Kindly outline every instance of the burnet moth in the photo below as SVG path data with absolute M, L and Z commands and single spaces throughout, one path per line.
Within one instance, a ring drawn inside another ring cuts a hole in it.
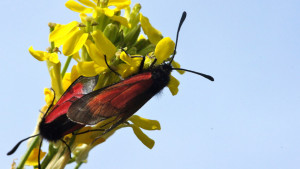
M 52 107 L 54 99 L 46 112 L 41 120 L 39 124 L 39 134 L 28 137 L 18 142 L 12 150 L 7 153 L 8 156 L 14 153 L 22 142 L 32 137 L 41 136 L 42 138 L 40 145 L 40 147 L 43 139 L 56 142 L 56 141 L 61 140 L 68 148 L 71 154 L 70 148 L 62 138 L 64 136 L 85 126 L 86 125 L 79 124 L 72 121 L 67 118 L 66 114 L 71 104 L 80 98 L 84 95 L 92 92 L 98 81 L 98 76 L 90 77 L 85 77 L 81 76 L 76 80 L 74 81 L 61 97 L 58 101 L 54 107 Z M 41 168 L 40 163 L 40 155 L 38 157 L 38 167 Z M 39 154 L 40 154 L 40 149 L 39 147 Z
M 114 118 L 114 120 L 110 122 L 111 126 L 107 129 L 99 136 L 96 139 L 101 137 L 104 134 L 112 130 L 125 121 L 142 107 L 147 102 L 154 96 L 170 83 L 170 75 L 172 70 L 182 70 L 202 76 L 214 82 L 214 78 L 208 75 L 185 69 L 179 68 L 173 68 L 171 64 L 175 56 L 179 31 L 186 17 L 186 12 L 183 12 L 177 32 L 175 47 L 174 52 L 169 62 L 166 62 L 157 66 L 151 65 L 149 69 L 143 71 L 145 56 L 140 64 L 139 73 L 110 86 L 99 89 L 85 95 L 70 105 L 67 115 L 70 120 L 83 125 L 94 125 L 109 118 Z M 112 71 L 116 73 L 108 64 L 107 65 Z

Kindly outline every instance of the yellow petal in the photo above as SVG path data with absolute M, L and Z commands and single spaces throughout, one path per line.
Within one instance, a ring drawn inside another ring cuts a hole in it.
M 102 71 L 107 68 L 102 68 L 104 67 L 99 68 L 99 67 L 94 61 L 91 61 L 87 62 L 79 62 L 77 65 L 77 69 L 80 74 L 84 76 L 90 77 L 95 76 L 100 73 L 98 72 L 101 71 Z
M 48 106 L 50 106 L 53 101 L 54 97 L 54 94 L 52 90 L 48 88 L 44 88 L 45 101 Z
M 56 64 L 60 62 L 59 58 L 58 57 L 57 53 L 48 53 L 49 57 L 48 60 L 53 63 Z
M 126 68 L 121 75 L 121 76 L 125 78 L 130 76 L 136 73 L 137 73 L 138 69 L 139 68 L 135 67 L 129 66 L 128 68 L 127 66 L 127 70 Z
M 30 54 L 35 58 L 40 61 L 43 61 L 48 59 L 46 55 L 45 57 L 45 53 L 47 52 L 42 51 L 38 51 L 34 50 L 32 46 L 30 46 L 29 49 Z
M 47 65 L 48 69 L 51 79 L 51 86 L 52 88 L 55 92 L 56 97 L 56 101 L 60 98 L 64 91 L 63 90 L 62 85 L 62 81 L 60 72 L 61 68 L 61 63 L 59 62 L 56 64 L 53 63 L 49 61 L 47 61 Z
M 161 40 L 163 36 L 162 36 L 161 32 L 154 28 L 150 23 L 148 18 L 143 16 L 144 15 L 140 14 L 140 20 L 143 31 L 148 37 L 151 43 L 156 44 Z
M 137 40 L 138 41 L 142 39 L 145 39 L 146 40 L 145 36 L 142 34 L 140 34 Z
M 31 152 L 28 158 L 25 163 L 26 165 L 33 166 L 38 165 L 38 160 L 39 148 L 34 148 Z M 46 152 L 41 151 L 40 155 L 40 159 L 44 159 L 43 158 L 46 154 Z
M 133 58 L 129 56 L 123 51 L 120 55 L 120 59 L 126 63 L 127 64 L 133 67 L 139 67 L 141 63 L 142 59 L 142 57 L 135 57 Z
M 84 13 L 80 13 L 80 15 L 79 15 L 82 23 L 86 23 L 86 17 L 89 16 Z
M 81 60 L 79 53 L 80 52 L 77 52 L 73 54 L 72 57 L 75 61 L 80 62 Z
M 111 19 L 118 22 L 122 25 L 126 27 L 130 28 L 130 24 L 129 24 L 127 19 L 121 16 L 115 16 L 115 15 L 109 18 Z
M 125 8 L 131 4 L 131 1 L 129 0 L 109 0 L 108 6 L 115 6 L 119 9 L 121 9 Z
M 95 137 L 95 133 L 98 133 L 96 132 L 87 132 L 87 133 L 79 135 L 76 136 L 76 138 L 75 143 L 80 145 L 81 144 L 85 144 L 89 145 L 94 141 Z M 80 128 L 79 133 L 84 132 L 89 130 L 93 130 L 93 128 L 91 127 L 85 127 L 81 129 Z M 95 141 L 97 142 L 92 145 L 94 145 L 99 144 L 105 141 L 105 140 L 106 139 L 102 138 L 102 137 Z
M 65 74 L 62 81 L 63 90 L 64 90 L 65 92 L 72 83 L 71 78 L 71 74 L 72 73 L 69 72 L 65 73 Z
M 120 63 L 122 64 L 119 64 L 116 70 L 118 74 L 119 73 L 123 78 L 126 78 L 128 76 L 124 76 L 124 73 L 127 68 L 128 70 L 130 66 L 125 63 Z
M 63 53 L 65 56 L 69 56 L 79 51 L 82 47 L 86 41 L 88 37 L 88 33 L 84 33 L 83 31 L 78 28 L 76 32 L 67 40 L 66 41 L 63 46 Z
M 155 56 L 157 59 L 157 60 L 156 64 L 160 64 L 168 58 L 169 58 L 172 53 L 173 55 L 175 44 L 171 39 L 172 38 L 167 37 L 160 40 L 155 49 Z
M 172 63 L 171 63 L 174 68 L 180 68 L 180 64 L 174 60 L 173 59 Z M 182 70 L 175 70 L 181 74 L 184 74 L 186 72 Z
M 115 55 L 117 49 L 116 48 L 112 42 L 99 30 L 92 32 L 92 36 L 95 42 L 96 47 L 105 55 L 106 55 L 108 59 L 109 59 Z
M 93 9 L 91 8 L 87 8 L 85 7 L 73 0 L 70 0 L 66 2 L 65 6 L 71 10 L 76 12 L 83 13 L 92 13 L 93 11 Z
M 16 164 L 15 159 L 14 159 L 11 165 L 11 169 L 16 169 L 17 165 Z
M 49 40 L 50 42 L 55 41 L 59 39 L 63 38 L 76 27 L 77 27 L 78 23 L 77 21 L 72 21 L 74 22 L 70 22 L 69 24 L 58 26 L 55 27 L 54 31 L 51 32 L 49 36 Z
M 85 44 L 85 46 L 89 55 L 92 60 L 100 66 L 107 67 L 107 66 L 104 59 L 104 54 L 99 50 L 97 48 L 95 44 L 89 40 L 87 40 Z
M 80 2 L 85 5 L 89 7 L 96 8 L 96 4 L 92 2 L 89 0 L 77 0 Z
M 170 76 L 170 81 L 168 85 L 168 87 L 173 96 L 177 94 L 179 90 L 178 87 L 180 83 L 176 78 L 171 75 Z
M 155 143 L 155 141 L 147 136 L 148 135 L 144 134 L 142 130 L 138 127 L 132 124 L 133 125 L 130 125 L 132 128 L 135 134 L 140 141 L 146 146 L 150 149 L 152 149 Z
M 128 119 L 132 122 L 138 127 L 142 128 L 146 130 L 159 130 L 161 129 L 159 121 L 155 120 L 151 120 L 149 119 L 143 118 L 137 115 L 134 115 L 132 116 Z
M 150 67 L 150 65 L 154 62 L 155 58 L 153 57 L 150 57 L 146 56 L 144 64 L 144 68 L 146 69 Z M 151 54 L 149 55 L 151 56 Z
M 71 82 L 74 82 L 78 77 L 79 79 L 80 74 L 79 73 L 76 65 L 73 65 L 73 66 L 71 70 Z
M 66 35 L 62 37 L 58 39 L 57 38 L 54 42 L 56 48 L 57 47 L 59 48 L 61 45 L 65 44 L 66 41 L 76 33 L 79 28 L 78 27 L 74 27 L 69 33 L 65 34 Z
M 109 17 L 115 16 L 114 15 L 114 10 L 107 8 L 98 8 L 96 9 L 97 13 L 102 13 Z

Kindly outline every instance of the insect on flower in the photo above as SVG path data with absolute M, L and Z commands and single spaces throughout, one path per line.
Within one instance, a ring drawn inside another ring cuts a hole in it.
M 70 149 L 66 142 L 62 138 L 66 135 L 75 131 L 87 125 L 94 125 L 106 119 L 113 119 L 98 129 L 93 130 L 89 130 L 86 132 L 99 131 L 103 131 L 94 141 L 123 123 L 153 97 L 169 84 L 172 70 L 181 70 L 193 73 L 204 77 L 214 82 L 214 78 L 208 75 L 190 70 L 186 69 L 172 67 L 171 65 L 175 56 L 179 33 L 182 25 L 186 17 L 186 12 L 183 12 L 177 31 L 175 47 L 172 57 L 168 61 L 156 66 L 155 64 L 156 60 L 154 60 L 148 69 L 144 70 L 145 57 L 142 57 L 138 73 L 112 85 L 93 91 L 97 83 L 98 76 L 90 77 L 80 77 L 75 81 L 71 85 L 66 91 L 53 108 L 50 106 L 39 124 L 39 134 L 31 136 L 20 141 L 17 144 L 7 155 L 13 154 L 22 142 L 33 137 L 40 136 L 49 141 L 56 141 L 60 140 Z M 107 62 L 105 57 L 106 64 L 111 71 L 118 74 L 115 70 L 111 68 Z M 105 130 L 101 128 L 109 124 L 109 127 Z M 40 154 L 38 158 L 40 169 Z M 77 133 L 78 134 L 82 134 L 87 132 Z
M 71 153 L 69 146 L 66 143 L 62 138 L 66 135 L 85 126 L 74 122 L 69 120 L 66 115 L 67 112 L 72 103 L 80 98 L 84 95 L 91 92 L 94 88 L 97 83 L 98 76 L 90 77 L 85 77 L 81 76 L 71 84 L 69 88 L 65 92 L 52 109 L 54 98 L 47 111 L 44 115 L 39 125 L 39 134 L 34 135 L 26 138 L 18 142 L 12 150 L 7 153 L 8 156 L 14 153 L 22 142 L 30 138 L 38 136 L 43 137 L 40 143 L 40 147 L 43 139 L 56 142 L 56 141 L 61 140 L 68 148 Z M 38 156 L 38 164 L 40 169 L 40 155 Z M 40 154 L 40 148 L 39 149 L 39 154 Z
M 114 118 L 113 121 L 108 122 L 111 126 L 95 139 L 100 138 L 104 134 L 112 130 L 125 121 L 136 112 L 155 95 L 160 92 L 163 88 L 167 86 L 170 81 L 170 75 L 172 70 L 184 70 L 204 77 L 214 82 L 214 78 L 208 75 L 185 69 L 179 68 L 173 68 L 171 65 L 175 55 L 179 31 L 186 17 L 186 12 L 183 12 L 179 25 L 176 38 L 175 49 L 170 61 L 154 67 L 155 60 L 148 70 L 143 70 L 145 58 L 144 56 L 139 68 L 139 73 L 110 86 L 99 89 L 85 95 L 70 105 L 67 116 L 70 120 L 83 125 L 94 125 L 109 118 Z M 112 71 L 116 73 L 108 64 L 107 65 Z

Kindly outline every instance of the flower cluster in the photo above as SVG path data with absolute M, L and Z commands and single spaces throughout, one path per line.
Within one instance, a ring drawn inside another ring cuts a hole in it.
M 168 60 L 174 51 L 175 43 L 168 37 L 163 37 L 161 33 L 150 24 L 149 19 L 140 13 L 141 5 L 137 4 L 130 8 L 131 0 L 77 0 L 68 0 L 65 5 L 68 9 L 79 13 L 80 21 L 73 21 L 67 24 L 61 24 L 49 23 L 50 31 L 49 39 L 50 47 L 45 51 L 39 51 L 30 46 L 29 50 L 30 54 L 39 61 L 46 61 L 51 80 L 51 87 L 55 92 L 55 97 L 53 92 L 49 89 L 44 89 L 46 105 L 40 112 L 46 112 L 52 101 L 55 98 L 54 104 L 59 99 L 72 82 L 80 76 L 92 77 L 90 76 L 100 75 L 95 89 L 99 89 L 117 82 L 122 79 L 137 73 L 143 58 L 134 56 L 145 56 L 144 69 L 149 68 L 156 59 L 155 65 L 159 65 Z M 115 129 L 94 142 L 94 139 L 102 132 L 88 132 L 84 134 L 75 136 L 71 134 L 65 136 L 64 139 L 70 147 L 73 155 L 71 160 L 68 150 L 62 142 L 50 143 L 48 153 L 41 152 L 42 166 L 42 168 L 62 168 L 69 163 L 77 161 L 78 168 L 82 163 L 86 162 L 89 151 L 97 145 L 104 142 L 117 130 L 126 127 L 131 127 L 137 137 L 143 144 L 149 148 L 154 147 L 154 141 L 145 134 L 142 129 L 147 130 L 160 130 L 160 125 L 158 121 L 146 119 L 136 115 L 128 119 L 126 123 L 120 125 Z M 38 146 L 39 137 L 29 141 L 29 150 L 24 156 L 22 161 L 18 167 L 22 168 L 24 164 L 37 166 Z M 171 75 L 168 87 L 173 95 L 177 95 L 178 89 L 179 81 Z M 101 122 L 94 126 L 82 128 L 79 132 L 82 132 L 98 128 L 105 123 Z M 59 55 L 65 55 L 67 59 L 62 69 Z M 105 56 L 109 64 L 121 77 L 121 78 L 109 69 L 105 61 Z M 174 61 L 172 63 L 173 67 L 181 67 L 178 63 Z M 70 67 L 70 63 L 72 59 L 76 61 L 76 64 Z M 67 72 L 69 66 L 72 72 Z M 120 15 L 124 12 L 124 16 Z M 37 128 L 35 133 L 38 133 Z M 38 118 L 41 119 L 42 115 Z

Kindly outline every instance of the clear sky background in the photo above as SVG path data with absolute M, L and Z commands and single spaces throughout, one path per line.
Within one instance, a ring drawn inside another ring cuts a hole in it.
M 145 147 L 135 136 L 130 128 L 120 130 L 104 143 L 91 151 L 87 164 L 81 165 L 83 169 L 91 168 L 112 169 L 128 168 L 133 169 L 184 169 L 300 169 L 300 163 L 300 41 L 300 1 L 294 0 L 209 0 L 187 0 L 183 1 L 165 0 L 134 0 L 132 4 L 139 2 L 143 5 L 141 12 L 149 18 L 153 26 L 160 30 L 165 37 L 169 36 L 174 39 L 182 11 L 187 11 L 188 15 L 180 35 L 176 59 L 185 68 L 209 74 L 215 77 L 215 82 L 211 82 L 199 76 L 189 73 L 182 75 L 173 73 L 181 82 L 178 95 L 173 97 L 166 88 L 161 95 L 150 100 L 137 114 L 143 117 L 160 120 L 162 131 L 145 132 L 157 142 L 152 150 Z M 38 62 L 27 52 L 30 45 L 39 51 L 48 48 L 48 21 L 65 24 L 73 20 L 79 20 L 78 14 L 69 10 L 63 5 L 66 1 L 59 0 L 27 1 L 13 0 L 9 1 L 0 1 L 1 10 L 0 73 L 1 132 L 0 147 L 1 156 L 0 161 L 3 168 L 9 168 L 14 158 L 20 158 L 26 149 L 26 143 L 22 144 L 15 154 L 9 157 L 5 154 L 21 139 L 30 136 L 35 126 L 39 109 L 44 105 L 43 89 L 51 85 L 45 62 Z

